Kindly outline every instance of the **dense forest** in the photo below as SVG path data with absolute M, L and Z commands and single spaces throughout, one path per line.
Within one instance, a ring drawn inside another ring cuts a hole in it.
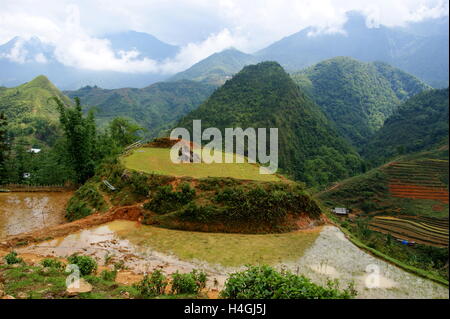
M 64 93 L 71 98 L 78 97 L 81 99 L 85 112 L 91 108 L 95 109 L 97 123 L 102 127 L 106 126 L 109 121 L 118 116 L 124 117 L 140 125 L 145 129 L 142 133 L 146 138 L 153 138 L 164 134 L 165 130 L 169 129 L 176 121 L 199 105 L 211 94 L 215 87 L 211 85 L 187 80 L 172 82 L 160 82 L 141 89 L 132 88 L 114 89 L 109 90 L 96 87 L 87 86 L 75 91 L 65 91 Z
M 299 90 L 297 86 L 279 64 L 275 62 L 265 62 L 255 65 L 247 66 L 213 93 L 211 97 L 197 109 L 190 113 L 179 122 L 177 126 L 192 130 L 192 119 L 202 119 L 202 127 L 217 127 L 223 132 L 226 127 L 256 128 L 264 128 L 277 127 L 279 131 L 279 165 L 282 170 L 296 179 L 307 182 L 311 186 L 321 185 L 356 174 L 363 169 L 362 162 L 357 153 L 341 138 L 318 106 Z
M 317 64 L 302 71 L 292 74 L 293 78 L 303 91 L 307 93 L 323 110 L 328 117 L 334 122 L 339 132 L 351 143 L 359 149 L 369 140 L 378 129 L 382 127 L 384 122 L 396 109 L 401 102 L 429 87 L 418 79 L 398 69 L 381 62 L 369 63 L 364 63 L 348 57 L 337 57 Z
M 426 91 L 416 95 L 403 103 L 393 115 L 387 119 L 383 127 L 378 131 L 370 142 L 365 147 L 363 152 L 364 156 L 376 164 L 380 164 L 389 159 L 395 156 L 430 149 L 437 146 L 448 144 L 449 96 L 449 89 L 432 90 Z

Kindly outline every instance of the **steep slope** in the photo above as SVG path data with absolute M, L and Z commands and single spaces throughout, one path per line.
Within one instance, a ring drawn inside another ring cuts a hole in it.
M 265 62 L 255 65 L 251 65 L 246 67 L 213 93 L 211 97 L 196 110 L 190 113 L 179 122 L 177 126 L 192 130 L 192 119 L 202 119 L 202 127 L 215 127 L 220 129 L 223 134 L 226 127 L 257 128 L 278 128 L 279 140 L 279 166 L 286 172 L 293 175 L 296 179 L 308 182 L 311 185 L 321 185 L 348 176 L 360 171 L 361 165 L 359 157 L 352 149 L 336 132 L 318 106 L 298 90 L 297 86 L 279 64 L 275 62 Z
M 185 71 L 176 74 L 169 79 L 173 81 L 182 79 L 186 79 L 198 81 L 202 81 L 213 84 L 218 86 L 222 84 L 233 75 L 241 70 L 246 65 L 257 63 L 259 59 L 251 55 L 244 53 L 232 48 L 216 53 L 197 63 Z
M 380 163 L 384 160 L 394 156 L 429 149 L 435 146 L 448 143 L 449 97 L 449 90 L 448 89 L 431 90 L 420 93 L 409 99 L 399 107 L 397 111 L 387 119 L 383 127 L 377 132 L 373 138 L 364 149 L 364 155 L 376 163 Z
M 211 85 L 190 81 L 185 80 L 174 82 L 159 82 L 142 89 L 130 88 L 115 89 L 109 90 L 96 87 L 85 87 L 75 91 L 64 91 L 70 97 L 78 96 L 81 100 L 82 104 L 88 108 L 95 107 L 97 111 L 96 116 L 100 124 L 104 124 L 113 118 L 119 116 L 127 117 L 138 123 L 148 131 L 145 133 L 147 137 L 155 137 L 161 134 L 163 130 L 170 128 L 173 124 L 183 116 L 194 109 L 210 96 L 214 89 Z
M 8 131 L 15 137 L 25 137 L 30 144 L 36 143 L 40 144 L 44 143 L 51 144 L 54 140 L 57 134 L 58 113 L 55 105 L 48 101 L 49 98 L 55 96 L 70 104 L 70 100 L 59 91 L 46 77 L 41 75 L 29 82 L 13 88 L 5 88 L 0 91 L 0 112 L 5 112 L 8 119 Z
M 387 164 L 374 169 L 364 174 L 340 182 L 324 192 L 315 195 L 328 207 L 345 207 L 351 210 L 348 218 L 332 216 L 334 220 L 367 246 L 401 262 L 401 264 L 422 269 L 423 273 L 448 284 L 448 244 L 449 240 L 448 225 L 449 212 L 448 197 L 448 178 L 449 174 L 448 161 L 448 144 L 443 147 L 399 157 Z M 411 244 L 404 246 L 405 240 Z
M 413 25 L 403 28 L 390 28 L 383 26 L 369 28 L 366 24 L 365 17 L 355 12 L 348 14 L 348 19 L 343 28 L 346 33 L 318 33 L 316 29 L 310 27 L 280 40 L 254 54 L 261 59 L 277 61 L 289 71 L 295 71 L 311 65 L 320 61 L 338 56 L 349 56 L 364 61 L 382 61 L 401 68 L 436 87 L 448 87 L 448 60 L 449 54 L 448 43 L 448 18 L 445 22 L 446 28 L 440 28 L 441 32 L 424 32 L 431 28 L 428 24 L 442 24 L 440 19 L 429 21 L 427 25 Z
M 359 148 L 382 126 L 384 122 L 396 109 L 401 102 L 429 87 L 413 76 L 382 62 L 366 63 L 347 57 L 337 57 L 319 63 L 302 71 L 292 74 L 292 77 L 303 90 L 322 108 L 325 113 L 336 125 L 340 133 L 344 136 L 354 145 Z

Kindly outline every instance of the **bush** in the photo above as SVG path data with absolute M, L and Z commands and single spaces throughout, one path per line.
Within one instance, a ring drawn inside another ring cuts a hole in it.
M 100 275 L 101 278 L 106 281 L 115 281 L 117 275 L 117 271 L 116 270 L 110 271 L 107 270 L 103 270 Z
M 78 266 L 80 270 L 81 275 L 86 276 L 91 274 L 97 270 L 97 263 L 92 257 L 86 256 L 82 256 L 76 255 L 74 254 L 67 259 L 70 264 L 74 264 Z
M 61 261 L 51 258 L 46 258 L 41 261 L 41 265 L 44 267 L 54 268 L 59 270 L 62 269 L 63 269 L 64 265 Z
M 76 191 L 74 196 L 69 200 L 66 211 L 66 217 L 69 221 L 73 221 L 87 216 L 93 213 L 94 210 L 98 211 L 106 209 L 107 205 L 103 198 L 101 194 L 98 190 L 96 185 L 91 182 L 88 182 L 81 187 Z
M 178 186 L 179 191 L 173 191 L 171 185 L 159 186 L 152 196 L 151 201 L 145 204 L 144 208 L 152 211 L 159 214 L 165 214 L 172 211 L 176 210 L 192 201 L 195 196 L 195 190 L 187 183 L 183 183 Z
M 203 272 L 199 272 L 194 269 L 191 273 L 183 274 L 178 273 L 178 270 L 172 277 L 172 287 L 171 292 L 174 294 L 197 294 L 201 289 L 205 287 L 206 283 L 207 275 Z
M 21 258 L 17 257 L 17 253 L 14 251 L 12 251 L 4 257 L 4 261 L 5 260 L 7 264 L 15 264 L 22 263 L 23 261 Z
M 326 287 L 322 287 L 313 283 L 307 278 L 303 276 L 298 276 L 286 271 L 279 272 L 268 266 L 250 266 L 244 271 L 231 274 L 227 280 L 224 289 L 221 293 L 222 297 L 230 299 L 347 299 L 352 298 L 357 294 L 352 285 L 344 290 L 338 290 L 338 282 L 329 282 Z
M 145 275 L 143 279 L 135 286 L 139 292 L 141 296 L 146 297 L 152 297 L 164 294 L 165 293 L 165 289 L 167 285 L 167 279 L 164 275 L 161 270 L 156 270 L 150 275 Z

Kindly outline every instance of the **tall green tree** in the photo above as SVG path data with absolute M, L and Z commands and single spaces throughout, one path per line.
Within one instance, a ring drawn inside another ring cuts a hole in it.
M 127 119 L 123 117 L 115 117 L 110 123 L 108 128 L 112 139 L 118 143 L 119 145 L 123 147 L 133 143 L 139 140 L 138 132 L 143 130 L 143 128 Z
M 4 184 L 6 182 L 7 178 L 7 170 L 6 166 L 8 157 L 9 155 L 10 145 L 8 137 L 7 126 L 7 120 L 5 115 L 2 111 L 0 114 L 0 184 Z
M 97 158 L 96 153 L 96 126 L 93 112 L 90 110 L 86 116 L 83 115 L 82 109 L 79 98 L 74 97 L 75 105 L 73 106 L 67 106 L 58 97 L 53 97 L 50 99 L 56 102 L 60 117 L 60 122 L 63 130 L 67 145 L 67 153 L 71 164 L 76 174 L 77 182 L 79 183 L 83 183 L 89 178 L 94 175 L 95 163 Z

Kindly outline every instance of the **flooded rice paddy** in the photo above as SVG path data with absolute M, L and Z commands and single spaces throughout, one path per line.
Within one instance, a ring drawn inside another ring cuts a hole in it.
M 35 230 L 49 226 L 57 225 L 65 222 L 64 216 L 65 212 L 65 206 L 67 202 L 72 195 L 70 192 L 9 192 L 7 193 L 0 193 L 0 238 L 12 235 L 29 232 Z
M 285 234 L 261 235 L 217 234 L 181 231 L 145 226 L 129 221 L 115 221 L 63 237 L 18 249 L 18 253 L 32 253 L 41 255 L 63 257 L 76 253 L 94 256 L 102 264 L 108 259 L 117 262 L 122 261 L 127 268 L 136 273 L 148 273 L 159 267 L 168 274 L 178 271 L 189 272 L 193 269 L 202 269 L 208 273 L 210 278 L 209 286 L 213 286 L 213 280 L 221 288 L 229 273 L 243 269 L 244 264 L 269 264 L 281 269 L 286 268 L 296 273 L 305 275 L 318 283 L 325 284 L 328 279 L 338 279 L 342 288 L 353 282 L 358 293 L 358 298 L 449 298 L 448 288 L 416 276 L 366 253 L 348 241 L 340 230 L 333 226 L 327 226 L 306 232 L 296 232 Z

